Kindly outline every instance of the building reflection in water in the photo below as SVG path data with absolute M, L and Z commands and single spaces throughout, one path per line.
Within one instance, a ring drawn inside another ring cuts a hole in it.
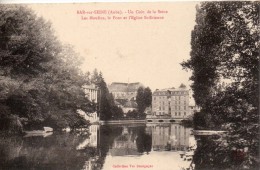
M 88 170 L 97 169 L 98 165 L 97 161 L 100 157 L 99 150 L 99 144 L 100 140 L 99 137 L 99 132 L 100 130 L 99 125 L 91 125 L 89 128 L 90 135 L 82 142 L 78 145 L 76 149 L 79 150 L 83 150 L 87 148 L 91 148 L 95 149 L 97 154 L 96 155 L 89 158 L 85 163 L 83 167 L 84 170 Z
M 98 136 L 99 132 L 99 125 L 91 125 L 89 128 L 90 136 L 87 138 L 81 143 L 77 146 L 77 150 L 79 150 L 83 149 L 87 147 L 97 147 L 98 145 L 99 139 L 98 141 L 99 134 Z
M 152 145 L 153 151 L 160 151 L 164 150 L 169 151 L 188 151 L 191 146 L 195 145 L 195 140 L 192 140 L 194 139 L 190 137 L 191 132 L 191 128 L 185 128 L 185 127 L 178 124 L 170 124 L 166 125 L 150 125 L 148 128 L 150 132 L 152 135 Z
M 119 136 L 112 135 L 111 136 L 115 136 L 111 146 L 109 146 L 109 150 L 108 154 L 112 156 L 133 155 L 140 155 L 140 153 L 154 151 L 186 151 L 190 149 L 188 148 L 194 147 L 196 142 L 193 136 L 191 136 L 191 128 L 185 128 L 184 126 L 177 124 L 149 124 L 146 126 L 135 126 L 137 125 L 129 126 L 122 126 L 122 132 Z M 99 125 L 93 125 L 89 127 L 90 136 L 77 146 L 78 150 L 88 147 L 94 147 L 99 148 L 99 143 L 104 143 L 107 141 L 100 141 L 100 130 Z
M 133 133 L 133 131 L 125 126 L 124 128 L 123 126 L 123 130 L 121 135 L 116 137 L 112 145 L 109 149 L 108 155 L 115 156 L 133 155 L 140 155 L 140 154 L 137 150 L 136 142 L 137 134 Z
M 151 125 L 140 124 L 136 125 L 93 125 L 89 127 L 90 135 L 79 133 L 77 131 L 69 133 L 54 133 L 47 137 L 37 136 L 39 137 L 28 137 L 16 136 L 6 137 L 0 136 L 0 167 L 4 167 L 4 169 L 73 169 L 77 170 L 81 169 L 90 170 L 108 169 L 117 164 L 125 162 L 125 164 L 132 163 L 149 163 L 151 159 L 159 160 L 163 155 L 164 159 L 157 162 L 153 162 L 153 165 L 161 168 L 164 166 L 187 167 L 186 165 L 182 165 L 183 161 L 179 152 L 175 151 L 187 150 L 191 143 L 190 129 L 185 128 L 181 125 L 175 124 Z M 186 158 L 185 163 L 188 163 Z M 171 161 L 171 164 L 166 164 Z
M 91 147 L 96 150 L 96 155 L 94 155 L 87 160 L 83 168 L 84 170 L 103 169 L 103 167 L 105 160 L 114 157 L 139 157 L 143 155 L 143 154 L 148 155 L 152 152 L 155 154 L 157 152 L 166 151 L 176 152 L 177 156 L 179 154 L 184 162 L 185 154 L 189 153 L 191 148 L 197 144 L 193 136 L 191 136 L 191 128 L 185 128 L 184 126 L 177 124 L 142 124 L 140 125 L 113 125 L 105 126 L 93 125 L 89 127 L 90 136 L 77 146 L 78 150 Z

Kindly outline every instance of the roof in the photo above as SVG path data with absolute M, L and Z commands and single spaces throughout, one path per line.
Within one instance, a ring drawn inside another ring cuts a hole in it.
M 124 105 L 127 101 L 127 99 L 115 99 L 115 102 L 119 103 L 120 105 Z
M 108 86 L 109 92 L 135 92 L 137 91 L 139 87 L 143 87 L 143 85 L 142 84 L 138 82 L 134 83 L 127 83 L 113 82 L 112 84 Z
M 124 106 L 124 107 L 129 108 L 137 108 L 137 103 L 133 101 L 129 101 L 125 103 Z
M 114 103 L 115 101 L 115 105 L 121 105 L 121 103 L 115 100 Z
M 181 93 L 180 94 L 175 92 L 187 92 L 189 91 L 186 87 L 182 87 L 175 89 L 174 87 L 172 88 L 167 88 L 159 90 L 158 89 L 152 93 L 154 94 L 152 95 L 163 95 L 161 96 L 170 95 L 180 95 L 183 93 Z
M 128 90 L 127 88 L 128 92 L 135 92 L 139 89 L 137 88 L 144 86 L 140 83 L 139 82 L 135 83 L 129 83 L 128 86 Z
M 89 85 L 86 84 L 81 87 L 84 89 L 92 89 L 97 90 L 96 86 L 93 84 L 91 84 Z

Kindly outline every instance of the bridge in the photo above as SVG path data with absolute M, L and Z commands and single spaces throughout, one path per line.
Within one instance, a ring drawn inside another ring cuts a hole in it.
M 149 123 L 174 123 L 174 122 L 178 123 L 182 121 L 183 120 L 185 120 L 185 118 L 146 118 L 146 122 Z

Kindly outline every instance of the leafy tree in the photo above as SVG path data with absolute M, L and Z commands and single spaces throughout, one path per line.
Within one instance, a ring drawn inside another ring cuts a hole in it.
M 97 84 L 101 81 L 102 75 L 101 71 L 99 74 L 98 71 L 96 68 L 93 70 L 92 76 L 91 74 L 90 82 L 93 84 Z
M 15 118 L 33 128 L 36 124 L 45 125 L 52 121 L 52 127 L 60 128 L 68 126 L 75 127 L 80 124 L 85 124 L 89 123 L 76 113 L 77 109 L 88 111 L 93 109 L 92 105 L 87 99 L 81 87 L 87 81 L 79 70 L 81 60 L 70 45 L 62 45 L 53 34 L 51 23 L 47 22 L 42 18 L 37 17 L 33 11 L 22 5 L 0 5 L 0 58 L 0 105 L 5 111 L 0 111 L 0 117 L 11 122 Z
M 143 88 L 144 87 L 139 87 L 137 91 L 136 101 L 138 106 L 138 110 L 141 114 L 142 113 L 145 111 L 146 107 L 149 107 L 151 105 L 152 99 L 152 93 L 150 88 L 149 87 Z
M 246 160 L 240 162 L 242 167 L 253 168 L 259 166 L 258 156 L 259 138 L 258 132 L 259 124 L 259 87 L 258 81 L 259 71 L 259 47 L 260 43 L 259 36 L 260 31 L 259 20 L 259 2 L 205 2 L 197 7 L 196 24 L 192 33 L 191 46 L 192 44 L 191 58 L 187 61 L 182 63 L 183 67 L 193 71 L 190 79 L 194 82 L 191 86 L 194 93 L 194 98 L 197 104 L 202 107 L 201 113 L 205 115 L 207 126 L 213 128 L 225 128 L 230 132 L 228 149 L 234 148 L 239 149 L 249 148 L 249 154 Z
M 101 120 L 108 120 L 121 118 L 123 117 L 123 113 L 122 109 L 116 106 L 115 103 L 113 96 L 109 91 L 107 87 L 107 85 L 103 77 L 103 76 L 102 72 L 99 72 L 99 74 L 97 69 L 94 69 L 92 75 L 91 73 L 90 82 L 96 85 L 99 89 L 100 93 L 98 101 L 99 103 L 99 107 L 98 111 Z
M 120 119 L 124 117 L 124 114 L 122 108 L 118 107 L 119 106 L 112 105 L 111 110 L 112 114 L 112 118 L 115 119 Z
M 126 115 L 127 118 L 134 118 L 134 119 L 138 118 L 139 112 L 135 110 L 131 111 L 128 111 Z
M 98 69 L 94 69 L 93 73 L 92 74 L 90 80 L 91 78 L 91 83 L 95 84 L 98 88 L 100 93 L 98 96 L 99 96 L 98 100 L 99 104 L 98 112 L 101 120 L 110 120 L 112 118 L 111 107 L 111 102 L 109 100 L 110 95 L 108 90 L 107 85 L 105 81 L 101 72 L 99 74 L 97 70 Z

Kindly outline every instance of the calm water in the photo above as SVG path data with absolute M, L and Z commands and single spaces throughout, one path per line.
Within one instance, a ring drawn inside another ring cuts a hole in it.
M 130 169 L 173 170 L 179 170 L 190 167 L 192 154 L 191 148 L 196 148 L 196 143 L 190 128 L 186 128 L 178 124 L 165 124 L 161 125 L 151 124 L 141 124 L 137 125 L 107 125 L 103 126 L 95 125 L 90 126 L 89 133 L 54 133 L 47 136 L 21 137 L 1 137 L 0 146 L 0 169 L 51 169 L 60 170 L 64 169 L 69 170 L 85 170 L 100 169 L 104 170 L 125 169 Z

